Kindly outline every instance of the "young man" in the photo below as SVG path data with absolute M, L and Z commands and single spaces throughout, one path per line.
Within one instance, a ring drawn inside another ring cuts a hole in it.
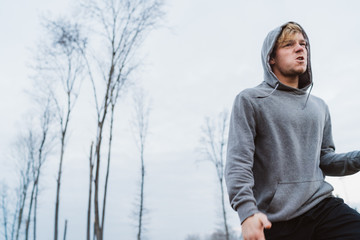
M 333 187 L 323 179 L 325 175 L 342 176 L 357 173 L 360 169 L 360 152 L 356 151 L 343 154 L 336 154 L 332 137 L 330 116 L 328 108 L 324 101 L 310 94 L 313 82 L 310 59 L 310 48 L 308 38 L 301 26 L 292 21 L 271 31 L 265 39 L 262 50 L 262 60 L 264 71 L 264 81 L 257 87 L 244 90 L 236 97 L 231 115 L 225 176 L 231 205 L 239 214 L 244 240 L 283 239 L 292 240 L 335 239 L 339 240 L 352 239 L 360 239 L 360 215 L 341 200 L 332 196 Z

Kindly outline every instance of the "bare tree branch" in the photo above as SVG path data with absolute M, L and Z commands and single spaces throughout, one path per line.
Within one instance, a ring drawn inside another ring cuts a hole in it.
M 139 198 L 140 196 L 138 207 L 139 207 L 138 214 L 137 240 L 141 240 L 143 238 L 144 220 L 143 222 L 145 206 L 144 202 L 145 196 L 144 192 L 145 186 L 145 174 L 146 174 L 144 154 L 146 140 L 148 132 L 149 119 L 150 107 L 150 102 L 148 98 L 142 89 L 138 89 L 133 95 L 134 109 L 134 118 L 133 116 L 134 121 L 132 122 L 134 131 L 136 136 L 136 141 L 138 148 L 140 152 L 141 174 L 140 191 Z
M 227 141 L 226 137 L 228 125 L 228 112 L 225 110 L 219 114 L 217 118 L 214 119 L 210 118 L 206 118 L 203 126 L 202 127 L 202 136 L 200 141 L 202 148 L 202 152 L 207 160 L 211 162 L 215 168 L 220 189 L 221 199 L 221 205 L 225 236 L 226 240 L 230 239 L 229 231 L 228 227 L 226 210 L 225 205 L 224 180 L 223 182 L 224 174 L 224 169 L 225 149 Z

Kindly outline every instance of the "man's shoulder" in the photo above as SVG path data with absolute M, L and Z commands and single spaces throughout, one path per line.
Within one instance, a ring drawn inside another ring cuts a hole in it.
M 248 99 L 257 98 L 268 94 L 273 90 L 264 82 L 252 88 L 247 88 L 243 90 L 237 95 L 237 99 Z
M 315 95 L 311 94 L 311 99 L 318 104 L 322 105 L 323 107 L 327 107 L 327 105 L 325 101 L 321 98 Z

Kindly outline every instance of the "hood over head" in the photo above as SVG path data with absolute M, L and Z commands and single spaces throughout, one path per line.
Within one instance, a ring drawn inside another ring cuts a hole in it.
M 261 56 L 262 54 L 262 63 L 264 70 L 264 81 L 268 84 L 275 89 L 292 91 L 304 94 L 307 90 L 313 84 L 312 79 L 312 75 L 310 57 L 310 46 L 308 37 L 304 30 L 298 23 L 292 22 L 287 22 L 281 26 L 276 28 L 270 32 L 265 39 L 263 44 L 262 51 Z M 270 60 L 270 56 L 275 46 L 277 40 L 283 29 L 288 23 L 293 23 L 299 25 L 302 31 L 304 37 L 307 42 L 306 48 L 307 50 L 307 68 L 305 72 L 299 76 L 299 88 L 297 89 L 287 86 L 281 83 L 276 76 L 272 71 L 269 61 Z

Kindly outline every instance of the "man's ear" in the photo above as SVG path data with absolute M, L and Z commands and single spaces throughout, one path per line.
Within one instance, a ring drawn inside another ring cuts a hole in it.
M 275 64 L 275 59 L 274 58 L 270 58 L 269 62 L 271 66 L 272 65 Z

